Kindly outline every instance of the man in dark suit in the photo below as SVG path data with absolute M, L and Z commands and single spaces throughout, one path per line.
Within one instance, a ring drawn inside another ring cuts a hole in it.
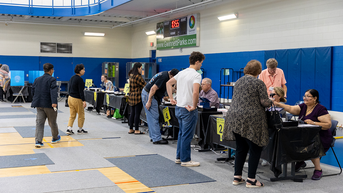
M 57 143 L 61 138 L 58 131 L 58 126 L 56 122 L 57 116 L 57 98 L 58 88 L 56 84 L 56 79 L 52 75 L 54 71 L 54 66 L 49 63 L 44 63 L 43 67 L 45 74 L 42 76 L 37 78 L 34 82 L 32 88 L 33 101 L 32 102 L 31 107 L 37 108 L 36 127 L 35 138 L 36 144 L 35 142 L 35 147 L 39 148 L 44 145 L 42 141 L 44 134 L 44 126 L 47 117 L 48 119 L 48 123 L 51 128 L 52 136 L 52 143 Z

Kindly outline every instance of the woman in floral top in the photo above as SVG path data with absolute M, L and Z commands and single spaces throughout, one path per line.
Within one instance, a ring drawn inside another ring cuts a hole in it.
M 140 131 L 139 128 L 140 117 L 141 111 L 143 107 L 141 96 L 142 90 L 146 84 L 146 83 L 142 77 L 142 64 L 140 63 L 135 63 L 133 67 L 129 72 L 130 93 L 128 98 L 128 102 L 131 107 L 131 112 L 129 120 L 130 129 L 129 134 L 144 134 L 146 133 Z M 135 132 L 133 129 L 133 123 L 135 123 Z
M 242 177 L 242 171 L 247 154 L 249 151 L 248 172 L 248 176 L 246 183 L 246 187 L 263 187 L 263 184 L 255 179 L 257 168 L 263 147 L 267 145 L 269 140 L 267 120 L 265 110 L 265 108 L 271 106 L 272 102 L 268 97 L 266 87 L 263 81 L 256 77 L 261 73 L 262 67 L 260 62 L 256 60 L 249 61 L 244 69 L 245 76 L 241 77 L 235 84 L 232 102 L 225 118 L 224 139 L 229 140 L 236 140 L 236 148 L 235 169 L 233 185 L 237 185 L 245 182 L 245 181 Z

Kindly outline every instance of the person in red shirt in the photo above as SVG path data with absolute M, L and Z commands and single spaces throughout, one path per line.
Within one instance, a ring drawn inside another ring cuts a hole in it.
M 265 84 L 267 88 L 268 96 L 271 94 L 275 87 L 282 87 L 284 91 L 285 95 L 284 94 L 285 98 L 287 96 L 287 92 L 286 81 L 283 70 L 279 68 L 277 68 L 278 64 L 277 60 L 273 58 L 269 58 L 266 63 L 267 69 L 263 70 L 259 76 L 259 79 L 263 81 Z

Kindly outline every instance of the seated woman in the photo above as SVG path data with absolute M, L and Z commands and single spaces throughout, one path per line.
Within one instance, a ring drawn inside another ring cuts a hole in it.
M 284 89 L 281 87 L 275 87 L 272 94 L 270 95 L 272 96 L 274 101 L 277 102 L 286 103 L 287 101 L 284 97 Z M 284 110 L 280 111 L 280 114 L 282 118 L 286 118 L 287 121 L 286 111 L 283 109 Z
M 303 120 L 306 124 L 318 125 L 322 127 L 322 130 L 319 132 L 320 136 L 321 142 L 324 148 L 325 152 L 329 149 L 332 141 L 332 135 L 330 131 L 331 123 L 331 119 L 329 114 L 327 110 L 323 105 L 319 104 L 319 94 L 317 90 L 313 89 L 306 90 L 304 97 L 303 95 L 304 102 L 303 104 L 292 106 L 283 104 L 278 102 L 273 102 L 276 106 L 284 108 L 288 112 L 294 115 L 299 115 L 299 119 Z M 320 164 L 320 157 L 311 159 L 315 167 L 314 174 L 313 172 L 312 180 L 320 180 L 322 176 L 322 170 Z M 306 163 L 303 161 L 297 163 L 295 167 L 296 171 L 299 171 L 301 167 L 305 167 Z

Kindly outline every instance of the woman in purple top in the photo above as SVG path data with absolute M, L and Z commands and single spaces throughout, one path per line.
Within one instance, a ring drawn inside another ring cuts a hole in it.
M 331 125 L 331 119 L 329 114 L 327 110 L 323 105 L 319 104 L 319 94 L 317 90 L 313 89 L 306 90 L 304 97 L 303 95 L 304 103 L 302 104 L 293 106 L 287 105 L 280 103 L 274 102 L 276 106 L 282 107 L 288 112 L 294 115 L 299 115 L 299 119 L 303 120 L 306 124 L 318 125 L 322 127 L 320 132 L 320 136 L 321 142 L 324 148 L 325 152 L 329 149 L 333 138 L 331 133 L 329 129 L 330 129 Z M 322 176 L 322 170 L 320 164 L 320 157 L 311 159 L 315 167 L 315 169 L 312 178 L 314 180 L 320 180 Z M 306 163 L 304 161 L 300 162 L 297 162 L 295 168 L 296 173 L 300 168 L 305 167 Z

